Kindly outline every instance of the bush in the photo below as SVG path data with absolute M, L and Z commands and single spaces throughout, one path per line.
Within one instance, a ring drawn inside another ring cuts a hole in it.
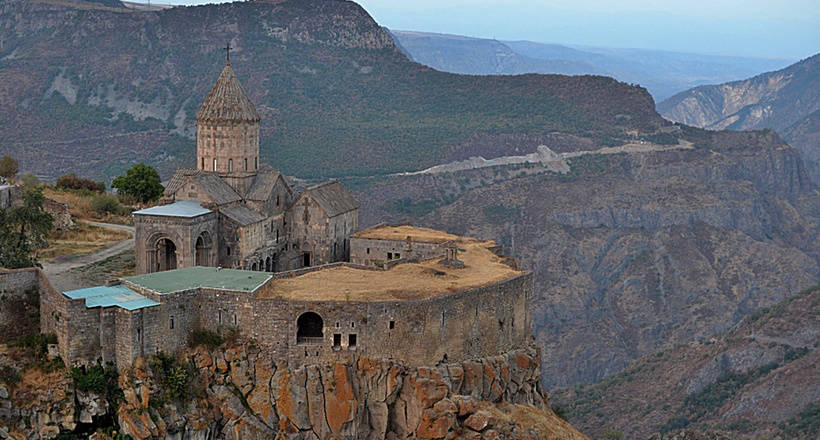
M 691 423 L 688 418 L 679 416 L 668 419 L 666 423 L 661 427 L 660 431 L 663 435 L 668 432 L 686 428 Z
M 220 334 L 207 330 L 194 330 L 189 336 L 188 342 L 190 347 L 194 348 L 199 346 L 203 346 L 207 348 L 212 349 L 219 347 L 224 341 Z
M 101 182 L 95 182 L 89 179 L 79 177 L 72 173 L 63 176 L 58 179 L 56 183 L 57 188 L 65 190 L 84 190 L 101 193 L 105 191 L 105 184 Z
M 91 208 L 96 212 L 100 214 L 108 214 L 108 213 L 117 215 L 122 213 L 124 211 L 124 207 L 120 203 L 117 197 L 112 194 L 101 194 L 94 195 L 91 201 Z
M 8 155 L 4 155 L 0 160 L 0 177 L 10 178 L 15 176 L 19 171 L 19 164 L 15 159 Z
M 203 388 L 197 386 L 197 382 L 198 372 L 196 367 L 192 362 L 170 355 L 159 353 L 151 359 L 149 364 L 154 374 L 161 386 L 160 400 L 155 402 L 155 404 L 160 404 L 164 401 L 169 401 L 184 402 L 200 395 L 204 392 Z
M 14 385 L 22 380 L 20 373 L 12 367 L 7 365 L 2 365 L 0 368 L 0 382 L 2 382 L 9 386 L 13 386 Z
M 13 346 L 25 348 L 31 350 L 35 357 L 42 357 L 47 355 L 48 351 L 48 344 L 57 344 L 57 337 L 53 334 L 43 334 L 41 333 L 36 335 L 21 338 L 10 344 Z
M 563 407 L 556 405 L 552 407 L 552 409 L 553 413 L 558 417 L 564 420 L 564 421 L 568 421 L 567 418 L 566 411 Z

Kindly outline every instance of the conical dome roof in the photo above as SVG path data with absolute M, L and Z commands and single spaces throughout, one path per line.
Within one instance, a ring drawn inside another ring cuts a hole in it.
M 233 70 L 228 62 L 196 115 L 196 121 L 215 122 L 242 121 L 259 122 L 261 118 L 239 82 Z

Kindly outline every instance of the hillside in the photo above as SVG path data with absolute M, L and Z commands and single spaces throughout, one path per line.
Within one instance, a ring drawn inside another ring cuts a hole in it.
M 554 403 L 565 408 L 572 423 L 592 436 L 598 436 L 609 430 L 622 431 L 626 438 L 648 438 L 652 432 L 690 427 L 727 431 L 729 438 L 815 438 L 820 429 L 820 378 L 817 373 L 817 366 L 820 361 L 817 344 L 820 333 L 820 288 L 814 287 L 767 309 L 757 312 L 726 333 L 713 338 L 707 338 L 659 351 L 636 362 L 619 374 L 598 384 L 559 390 L 553 394 Z
M 665 117 L 671 120 L 703 128 L 741 130 L 772 128 L 781 133 L 787 141 L 796 146 L 806 158 L 811 176 L 817 181 L 820 177 L 817 156 L 820 145 L 816 140 L 818 134 L 816 120 L 820 105 L 820 53 L 781 70 L 762 74 L 745 80 L 716 85 L 702 86 L 680 93 L 658 104 L 658 111 Z
M 442 71 L 465 74 L 497 74 L 510 75 L 526 73 L 596 74 L 610 76 L 627 83 L 637 83 L 644 87 L 659 101 L 697 85 L 718 83 L 747 77 L 787 65 L 789 61 L 681 53 L 655 50 L 605 48 L 595 47 L 572 47 L 564 45 L 540 43 L 529 41 L 503 41 L 462 36 L 408 31 L 390 30 L 401 49 L 413 60 Z
M 496 239 L 528 269 L 535 271 L 534 321 L 537 341 L 544 358 L 543 379 L 546 388 L 597 382 L 621 371 L 634 361 L 669 344 L 683 343 L 725 331 L 760 308 L 770 306 L 817 282 L 820 271 L 820 201 L 797 153 L 773 132 L 710 132 L 687 128 L 681 135 L 692 140 L 694 148 L 642 153 L 593 154 L 568 159 L 569 172 L 561 175 L 535 163 L 450 172 L 347 181 L 362 204 L 360 222 L 363 227 L 380 221 L 410 221 L 460 234 Z M 552 145 L 549 139 L 529 139 L 520 143 Z
M 224 46 L 229 40 L 234 50 L 231 63 L 262 116 L 262 158 L 291 175 L 318 177 L 382 174 L 433 166 L 442 155 L 471 142 L 477 136 L 562 132 L 589 139 L 596 144 L 617 144 L 630 129 L 650 134 L 666 123 L 655 112 L 652 97 L 643 89 L 598 76 L 529 75 L 513 77 L 470 77 L 439 72 L 409 61 L 394 45 L 392 38 L 357 4 L 342 0 L 260 1 L 137 12 L 117 12 L 102 8 L 79 8 L 57 0 L 11 0 L 0 3 L 0 104 L 0 132 L 4 133 L 3 150 L 20 159 L 21 167 L 50 179 L 69 171 L 97 179 L 114 176 L 136 160 L 158 165 L 164 178 L 178 166 L 193 166 L 193 115 L 224 64 Z

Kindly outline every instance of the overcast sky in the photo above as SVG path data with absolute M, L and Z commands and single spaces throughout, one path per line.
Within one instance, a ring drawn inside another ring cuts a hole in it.
M 393 29 L 426 31 L 511 40 L 520 39 L 553 43 L 642 48 L 715 54 L 800 59 L 820 52 L 820 0 L 493 0 L 358 0 L 360 4 L 382 25 Z M 186 4 L 224 3 L 219 0 L 160 0 L 155 3 Z

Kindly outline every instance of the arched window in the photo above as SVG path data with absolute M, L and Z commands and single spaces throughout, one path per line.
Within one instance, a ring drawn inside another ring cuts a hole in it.
M 297 321 L 297 344 L 310 344 L 317 345 L 323 343 L 323 320 L 317 313 L 311 312 L 306 312 L 299 317 Z
M 215 157 L 213 160 L 213 171 L 217 171 L 217 160 Z

